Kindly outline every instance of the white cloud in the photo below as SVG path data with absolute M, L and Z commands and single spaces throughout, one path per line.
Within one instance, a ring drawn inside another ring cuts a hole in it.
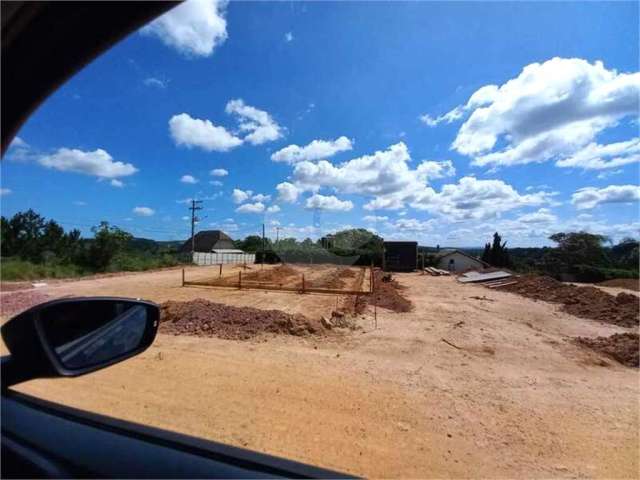
M 206 151 L 212 151 L 225 152 L 241 145 L 243 141 L 229 132 L 223 127 L 214 125 L 211 121 L 192 118 L 186 112 L 178 115 L 174 115 L 169 121 L 169 127 L 171 136 L 177 145 L 183 145 L 188 148 L 197 147 L 201 148 Z
M 222 186 L 223 184 L 224 183 L 218 180 L 213 180 L 208 182 L 214 186 Z
M 295 165 L 293 173 L 294 184 L 300 191 L 316 191 L 322 187 L 332 188 L 336 193 L 368 195 L 377 197 L 364 206 L 368 210 L 383 209 L 401 209 L 405 202 L 415 202 L 433 194 L 433 190 L 426 185 L 430 179 L 453 174 L 455 170 L 450 161 L 440 162 L 424 161 L 413 171 L 408 164 L 411 159 L 408 149 L 402 141 L 385 150 L 353 159 L 336 166 L 325 160 L 314 163 L 307 161 L 300 162 Z
M 255 202 L 257 203 L 250 203 L 244 204 L 240 206 L 236 209 L 236 212 L 241 213 L 261 213 L 265 210 L 265 206 L 264 204 L 260 202 Z
M 271 141 L 277 140 L 283 136 L 282 129 L 272 118 L 267 112 L 245 104 L 242 99 L 229 100 L 225 108 L 226 113 L 230 114 L 234 114 L 239 118 L 240 124 L 240 130 L 248 133 L 243 140 L 254 145 L 259 145 Z
M 283 162 L 293 164 L 302 161 L 313 161 L 328 158 L 339 152 L 351 150 L 353 148 L 351 140 L 344 136 L 342 136 L 334 140 L 315 140 L 303 147 L 293 144 L 286 147 L 278 151 L 271 155 L 271 159 L 276 162 Z
M 592 209 L 599 205 L 609 203 L 628 203 L 640 201 L 640 186 L 636 185 L 611 185 L 601 189 L 594 187 L 588 187 L 580 189 L 573 194 L 571 202 L 575 205 L 577 209 Z
M 601 62 L 590 63 L 578 58 L 565 59 L 556 57 L 543 63 L 534 63 L 526 66 L 517 77 L 508 81 L 482 99 L 485 103 L 474 110 L 459 130 L 452 147 L 460 153 L 474 158 L 472 164 L 478 166 L 495 165 L 504 166 L 569 158 L 593 141 L 600 132 L 616 125 L 626 116 L 638 116 L 640 87 L 640 73 L 618 73 L 615 69 L 607 70 Z
M 154 77 L 149 77 L 143 80 L 144 85 L 151 87 L 155 87 L 158 88 L 163 89 L 167 88 L 169 81 Z
M 334 196 L 326 196 L 318 194 L 314 194 L 305 201 L 305 208 L 310 209 L 316 209 L 332 211 L 350 211 L 353 207 L 353 203 L 350 201 L 342 201 Z
M 458 120 L 464 116 L 469 111 L 493 102 L 498 91 L 498 87 L 495 85 L 487 85 L 476 91 L 470 98 L 466 105 L 459 105 L 445 114 L 435 117 L 428 114 L 421 115 L 419 119 L 429 127 L 434 127 L 443 122 L 448 124 Z
M 429 195 L 415 201 L 410 205 L 416 209 L 429 211 L 440 215 L 445 218 L 455 221 L 475 219 L 486 219 L 498 217 L 504 212 L 526 206 L 536 206 L 551 202 L 554 193 L 544 192 L 539 192 L 527 194 L 520 194 L 511 186 L 500 180 L 479 180 L 474 177 L 462 177 L 457 184 L 448 184 L 443 186 L 440 192 Z
M 0 188 L 0 196 L 3 196 L 8 195 L 12 193 L 12 190 L 8 188 Z
M 300 189 L 291 183 L 289 182 L 284 182 L 277 185 L 276 189 L 278 193 L 278 200 L 287 203 L 295 203 L 300 193 L 302 193 Z
M 569 167 L 596 170 L 615 168 L 628 164 L 640 162 L 640 138 L 635 138 L 631 140 L 604 145 L 595 143 L 591 143 L 580 150 L 574 153 L 569 157 L 557 161 L 556 165 L 560 167 Z
M 223 0 L 189 0 L 178 5 L 168 12 L 141 29 L 141 33 L 157 37 L 166 45 L 189 57 L 204 57 L 212 55 L 216 47 L 222 44 L 227 38 L 225 14 L 227 2 Z
M 15 161 L 26 162 L 35 159 L 37 160 L 38 156 L 34 152 L 30 145 L 20 137 L 16 136 L 9 145 L 8 150 L 7 148 L 6 158 Z
M 428 179 L 436 179 L 453 176 L 455 175 L 456 171 L 451 161 L 447 160 L 448 161 L 424 161 L 416 168 L 416 173 Z
M 260 194 L 256 194 L 252 196 L 252 200 L 254 201 L 261 202 L 266 202 L 270 201 L 271 197 L 270 195 Z
M 294 37 L 292 33 L 293 32 L 286 32 L 284 37 L 286 42 L 288 43 L 292 41 L 293 41 Z
M 540 208 L 535 212 L 522 215 L 517 218 L 517 221 L 522 223 L 529 224 L 555 224 L 558 220 L 557 216 L 552 213 L 550 209 L 544 208 Z
M 250 198 L 253 193 L 251 190 L 244 191 L 237 188 L 233 190 L 232 194 L 232 198 L 234 202 L 234 203 L 239 204 L 246 201 Z
M 123 188 L 125 184 L 121 180 L 115 179 L 111 179 L 110 181 L 110 185 L 117 188 Z
M 214 169 L 210 171 L 210 175 L 218 177 L 223 177 L 228 175 L 229 173 L 226 169 L 218 168 L 219 169 Z
M 73 205 L 78 206 L 86 206 L 87 204 L 87 202 L 83 201 L 75 201 L 74 200 Z
M 280 207 L 277 205 L 273 205 L 269 207 L 265 210 L 269 213 L 276 213 L 280 212 Z
M 387 221 L 389 218 L 386 216 L 365 215 L 362 219 L 366 222 L 380 222 Z
M 125 163 L 118 161 L 114 161 L 110 154 L 101 148 L 94 151 L 84 151 L 77 149 L 60 148 L 55 154 L 39 156 L 37 162 L 46 167 L 61 171 L 67 171 L 95 176 L 101 178 L 115 178 L 132 175 L 139 170 L 131 164 Z
M 13 140 L 11 142 L 9 146 L 9 148 L 30 148 L 29 144 L 22 139 L 21 137 L 17 136 L 15 136 Z
M 386 224 L 385 228 L 394 232 L 394 236 L 401 232 L 409 232 L 420 233 L 433 231 L 434 227 L 437 223 L 436 219 L 431 219 L 424 221 L 412 218 L 402 218 Z
M 198 183 L 198 178 L 197 180 L 194 176 L 187 174 L 185 175 L 184 175 L 180 178 L 180 182 L 188 184 L 194 184 Z
M 132 209 L 133 213 L 139 216 L 151 216 L 155 214 L 154 210 L 148 207 L 142 206 L 137 206 Z
M 623 173 L 623 169 L 620 169 L 616 170 L 607 170 L 600 172 L 597 176 L 598 179 L 605 179 L 610 177 L 616 175 Z

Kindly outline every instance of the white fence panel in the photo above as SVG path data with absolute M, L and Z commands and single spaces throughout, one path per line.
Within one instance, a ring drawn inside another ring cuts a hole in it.
M 223 264 L 243 264 L 245 263 L 250 264 L 255 263 L 255 254 L 243 253 L 220 253 L 198 252 L 193 252 L 193 263 L 201 266 Z

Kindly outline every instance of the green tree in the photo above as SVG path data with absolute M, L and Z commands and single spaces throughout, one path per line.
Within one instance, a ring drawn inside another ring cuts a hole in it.
M 611 240 L 607 237 L 602 235 L 589 233 L 582 231 L 580 232 L 557 233 L 550 236 L 549 239 L 557 243 L 557 248 L 551 252 L 551 258 L 565 267 L 569 267 L 578 265 L 606 266 L 610 263 L 605 251 L 603 244 Z
M 375 249 L 377 248 L 381 250 L 383 241 L 382 238 L 364 228 L 360 228 L 356 229 L 349 229 L 340 231 L 335 233 L 332 238 L 333 239 L 332 244 L 334 248 L 346 250 L 351 249 Z
M 240 242 L 239 248 L 246 252 L 256 252 L 262 250 L 262 237 L 257 235 L 248 235 L 244 240 Z M 265 239 L 265 248 L 269 249 L 269 242 L 266 241 L 269 239 Z
M 18 212 L 8 221 L 13 243 L 13 254 L 35 262 L 40 262 L 42 259 L 42 245 L 40 241 L 45 225 L 45 218 L 30 209 L 25 212 Z
M 88 266 L 97 271 L 104 271 L 116 255 L 124 250 L 133 237 L 128 233 L 115 226 L 110 226 L 108 222 L 102 221 L 99 226 L 95 226 L 90 230 L 94 233 L 94 238 L 91 242 L 85 258 L 85 261 Z
M 2 216 L 0 219 L 0 255 L 3 257 L 10 257 L 16 255 L 16 242 L 15 233 L 9 221 L 6 217 Z
M 482 252 L 481 259 L 482 261 L 490 264 L 491 256 L 491 245 L 490 243 L 486 243 L 484 249 L 483 254 Z
M 502 239 L 498 232 L 495 232 L 493 236 L 493 240 L 492 244 L 487 243 L 481 258 L 484 261 L 495 267 L 511 267 L 512 265 L 511 259 L 508 251 L 506 247 L 507 242 L 502 242 Z
M 639 252 L 640 242 L 632 238 L 628 237 L 623 239 L 616 245 L 611 248 L 611 257 L 616 267 L 630 269 L 638 271 L 639 265 Z

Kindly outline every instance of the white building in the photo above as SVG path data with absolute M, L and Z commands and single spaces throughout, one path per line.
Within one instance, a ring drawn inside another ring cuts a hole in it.
M 474 257 L 459 250 L 441 250 L 435 254 L 436 260 L 436 267 L 445 270 L 453 272 L 459 272 L 471 269 L 482 269 L 490 266 L 478 258 Z

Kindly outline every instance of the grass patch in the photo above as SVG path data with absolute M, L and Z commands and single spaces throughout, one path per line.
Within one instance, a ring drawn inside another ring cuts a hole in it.
M 70 278 L 91 275 L 101 272 L 74 264 L 53 262 L 36 263 L 16 258 L 3 258 L 0 267 L 0 278 L 4 281 L 25 281 L 45 279 Z M 177 266 L 184 263 L 184 258 L 169 254 L 127 254 L 119 254 L 112 260 L 105 271 L 111 273 L 125 271 L 142 271 Z
M 28 261 L 17 259 L 3 259 L 0 268 L 0 276 L 3 281 L 17 281 L 34 280 L 50 278 L 63 278 L 76 277 L 90 273 L 85 271 L 77 265 L 50 263 L 36 264 Z

